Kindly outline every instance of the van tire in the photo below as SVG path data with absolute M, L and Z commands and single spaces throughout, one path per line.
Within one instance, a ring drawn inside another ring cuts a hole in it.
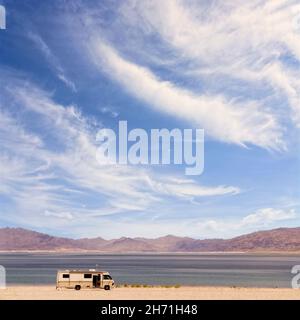
M 75 285 L 75 290 L 80 290 L 81 288 L 81 286 L 79 285 Z
M 104 288 L 104 290 L 110 290 L 110 286 L 109 285 L 105 285 Z

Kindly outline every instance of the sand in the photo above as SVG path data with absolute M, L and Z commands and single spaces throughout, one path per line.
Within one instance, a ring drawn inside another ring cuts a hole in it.
M 257 300 L 263 300 L 276 299 L 285 300 L 287 299 L 300 300 L 300 289 L 264 288 L 246 288 L 214 287 L 192 287 L 185 286 L 177 288 L 163 288 L 159 287 L 147 288 L 115 288 L 109 291 L 101 289 L 90 289 L 77 291 L 70 289 L 61 289 L 57 290 L 52 286 L 12 286 L 0 290 L 0 300 L 21 300 L 25 299 L 32 300 L 83 300 L 87 299 L 94 300 L 120 300 L 124 299 L 137 300 L 142 300 L 155 299 L 160 300 L 183 299 L 196 299 L 205 300 L 209 299 L 216 300 L 230 300 L 234 299 Z

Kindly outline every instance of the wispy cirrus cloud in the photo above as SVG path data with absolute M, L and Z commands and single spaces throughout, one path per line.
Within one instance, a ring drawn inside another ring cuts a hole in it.
M 139 168 L 128 166 L 100 166 L 96 158 L 97 150 L 96 135 L 97 129 L 101 128 L 101 123 L 82 115 L 78 107 L 74 106 L 65 106 L 55 102 L 51 95 L 37 86 L 33 83 L 22 84 L 16 79 L 11 79 L 6 87 L 2 92 L 5 103 L 1 104 L 0 123 L 0 137 L 2 148 L 0 156 L 0 167 L 1 179 L 0 188 L 3 197 L 14 203 L 15 214 L 10 214 L 8 218 L 13 220 L 17 218 L 19 222 L 28 223 L 28 216 L 34 216 L 34 223 L 42 225 L 47 221 L 51 221 L 53 225 L 66 223 L 68 219 L 75 223 L 85 217 L 90 219 L 124 212 L 145 211 L 161 202 L 167 204 L 171 198 L 189 202 L 194 198 L 233 195 L 240 192 L 239 188 L 230 186 L 202 186 L 195 181 L 184 178 L 180 179 L 180 188 L 176 188 L 173 184 L 176 177 L 166 174 L 159 175 L 150 169 Z M 13 117 L 12 110 L 19 115 L 17 121 Z M 32 126 L 33 119 L 37 125 Z
M 213 82 L 222 83 L 232 83 L 235 87 L 239 87 L 237 95 L 241 96 L 249 91 L 264 89 L 268 98 L 272 95 L 285 97 L 290 108 L 290 117 L 297 127 L 300 123 L 300 86 L 298 74 L 300 67 L 300 33 L 294 22 L 300 11 L 300 7 L 298 1 L 252 1 L 247 3 L 243 1 L 203 3 L 192 1 L 179 1 L 167 0 L 162 3 L 158 0 L 148 1 L 140 1 L 132 0 L 124 3 L 120 10 L 124 22 L 129 28 L 128 34 L 135 35 L 136 45 L 141 46 L 152 37 L 157 36 L 161 42 L 157 52 L 161 59 L 168 61 L 168 57 L 163 55 L 161 48 L 173 53 L 170 63 L 171 68 L 209 83 L 209 86 L 214 86 Z M 252 95 L 253 100 L 261 99 L 260 95 L 256 97 Z M 222 87 L 223 91 L 229 89 Z M 184 68 L 179 66 L 183 64 Z
M 148 105 L 156 110 L 190 122 L 197 126 L 202 126 L 210 136 L 220 141 L 244 145 L 251 144 L 270 149 L 279 149 L 283 147 L 283 143 L 281 135 L 281 129 L 273 115 L 262 110 L 261 106 L 250 102 L 236 103 L 221 95 L 214 96 L 207 94 L 196 94 L 186 89 L 177 86 L 169 81 L 163 81 L 147 68 L 138 65 L 123 58 L 111 47 L 106 44 L 99 38 L 94 38 L 91 42 L 89 48 L 96 64 L 112 78 L 119 82 L 126 90 L 139 99 L 145 101 Z
M 48 217 L 55 217 L 55 218 L 71 220 L 74 218 L 72 214 L 73 213 L 67 212 L 54 212 L 46 210 L 44 213 L 45 216 Z
M 179 220 L 172 219 L 168 220 L 160 219 L 159 222 L 155 219 L 149 219 L 149 216 L 144 222 L 137 219 L 119 220 L 114 221 L 114 228 L 107 234 L 104 230 L 102 234 L 106 238 L 117 237 L 120 233 L 121 229 L 124 236 L 135 237 L 144 237 L 146 233 L 148 237 L 155 237 L 164 236 L 167 234 L 171 234 L 179 236 L 189 236 L 197 239 L 220 238 L 230 238 L 261 230 L 266 230 L 278 227 L 291 226 L 295 221 L 299 221 L 299 215 L 294 209 L 270 208 L 261 208 L 247 215 L 239 217 L 224 217 L 218 218 L 200 217 L 196 219 L 188 217 L 183 217 Z M 102 227 L 109 229 L 111 220 L 104 218 L 102 222 Z M 87 231 L 96 236 L 98 235 L 98 230 L 90 226 Z M 86 235 L 85 227 L 81 230 L 75 230 Z
M 281 209 L 267 208 L 262 208 L 264 209 L 260 209 L 254 213 L 249 215 L 242 219 L 242 224 L 246 225 L 249 224 L 262 224 L 266 225 L 270 222 L 272 222 L 292 219 L 296 217 L 296 213 L 294 209 L 285 210 Z
M 226 3 L 218 1 L 211 4 L 192 1 L 139 1 L 131 0 L 121 4 L 114 13 L 118 18 L 111 22 L 109 30 L 104 28 L 100 13 L 87 7 L 79 18 L 76 14 L 71 20 L 71 28 L 80 20 L 81 29 L 74 33 L 74 42 L 79 43 L 80 48 L 87 48 L 92 58 L 92 62 L 134 97 L 144 102 L 155 111 L 165 113 L 191 123 L 195 126 L 202 126 L 211 137 L 218 141 L 243 145 L 254 145 L 269 149 L 283 150 L 287 148 L 287 131 L 295 132 L 299 126 L 300 84 L 298 77 L 300 52 L 299 42 L 300 32 L 294 28 L 293 20 L 299 5 L 294 1 L 280 1 L 273 3 L 263 1 Z M 188 86 L 179 84 L 184 82 L 193 83 L 198 81 L 202 86 Z M 117 40 L 120 33 L 125 37 L 121 42 Z M 167 70 L 172 76 L 164 78 Z
M 227 5 L 217 1 L 210 5 L 191 1 L 178 1 L 168 0 L 163 3 L 156 1 L 131 1 L 122 3 L 115 12 L 119 19 L 111 22 L 109 30 L 104 28 L 100 13 L 87 7 L 80 16 L 75 15 L 68 21 L 71 29 L 81 20 L 80 28 L 74 34 L 74 41 L 83 49 L 88 49 L 90 61 L 109 77 L 114 80 L 133 97 L 141 101 L 156 112 L 164 113 L 205 129 L 208 135 L 218 141 L 246 146 L 253 145 L 268 149 L 282 150 L 286 149 L 286 126 L 294 122 L 297 127 L 298 107 L 298 82 L 295 70 L 289 66 L 285 57 L 288 52 L 297 58 L 298 50 L 293 41 L 288 40 L 283 36 L 288 33 L 289 37 L 299 37 L 293 30 L 291 20 L 291 6 L 270 5 L 259 2 L 248 4 Z M 280 30 L 278 39 L 272 28 L 273 23 Z M 201 82 L 201 86 L 180 85 L 182 83 L 192 83 Z M 119 32 L 125 37 L 121 44 L 117 41 Z M 289 114 L 283 111 L 287 103 L 290 108 Z
M 281 223 L 290 221 L 299 218 L 299 216 L 294 209 L 268 208 L 261 208 L 252 213 L 240 218 L 234 218 L 210 219 L 201 219 L 198 221 L 194 221 L 195 226 L 196 230 L 198 228 L 200 235 L 204 232 L 211 234 L 217 233 L 218 234 L 222 234 L 226 236 L 234 234 L 237 235 L 264 229 L 269 228 L 276 226 L 276 223 L 281 222 Z
M 300 11 L 296 1 L 265 1 L 203 2 L 191 0 L 183 1 L 138 1 L 130 0 L 119 2 L 104 1 L 101 5 L 76 0 L 71 3 L 58 1 L 40 6 L 50 19 L 31 19 L 38 16 L 29 5 L 21 11 L 16 4 L 13 8 L 23 18 L 18 20 L 21 28 L 7 30 L 10 45 L 3 47 L 3 63 L 14 68 L 11 72 L 0 72 L 0 180 L 1 224 L 14 222 L 19 225 L 58 231 L 64 234 L 98 236 L 100 226 L 102 236 L 156 236 L 170 233 L 200 237 L 230 236 L 258 229 L 297 224 L 299 220 L 288 210 L 271 209 L 284 206 L 282 198 L 298 199 L 295 169 L 298 158 L 288 149 L 297 139 L 299 120 L 299 30 L 295 29 L 294 17 Z M 166 119 L 162 114 L 175 119 L 179 126 L 202 127 L 216 143 L 207 138 L 205 174 L 192 180 L 173 173 L 177 168 L 100 167 L 95 158 L 97 147 L 94 133 L 105 123 L 114 126 L 115 117 L 127 119 L 136 127 L 164 127 Z M 28 70 L 27 60 L 35 64 L 31 71 L 35 79 L 48 87 L 46 91 L 28 79 L 28 75 L 15 75 L 16 70 Z M 19 54 L 20 38 L 29 46 L 28 35 L 37 50 L 27 48 Z M 251 146 L 286 151 L 282 153 L 267 152 Z M 137 108 L 150 108 L 136 117 L 132 112 L 139 112 Z M 71 74 L 77 78 L 75 86 Z M 299 206 L 297 202 L 288 208 Z M 69 68 L 64 65 L 67 60 Z
M 33 32 L 29 32 L 28 35 L 29 38 L 42 53 L 45 57 L 47 61 L 50 66 L 55 72 L 58 78 L 68 87 L 74 92 L 76 92 L 77 91 L 75 83 L 66 76 L 66 73 L 64 69 L 61 65 L 61 64 L 48 45 L 42 38 L 39 34 Z

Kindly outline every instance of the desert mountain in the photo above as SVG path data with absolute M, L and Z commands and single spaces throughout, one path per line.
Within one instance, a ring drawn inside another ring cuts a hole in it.
M 106 240 L 102 238 L 92 238 L 74 239 L 51 236 L 46 234 L 19 228 L 4 228 L 0 229 L 0 251 L 81 251 L 118 252 L 221 252 L 244 251 L 300 251 L 300 227 L 296 228 L 282 228 L 265 231 L 256 232 L 229 239 L 213 239 L 201 240 L 184 237 L 178 237 L 170 235 L 154 239 L 140 238 L 131 238 L 123 237 L 118 239 Z

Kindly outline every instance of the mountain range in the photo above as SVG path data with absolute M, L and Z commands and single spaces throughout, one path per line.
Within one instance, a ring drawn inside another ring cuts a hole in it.
M 118 239 L 106 240 L 100 237 L 92 238 L 73 239 L 53 236 L 21 228 L 0 228 L 0 251 L 65 251 L 69 252 L 84 251 L 94 251 L 110 253 L 149 252 L 248 252 L 276 252 L 300 252 L 300 227 L 295 228 L 281 228 L 264 231 L 260 231 L 228 239 L 210 239 L 200 240 L 187 237 L 180 237 L 169 235 L 153 239 L 141 238 L 133 238 L 123 237 Z

